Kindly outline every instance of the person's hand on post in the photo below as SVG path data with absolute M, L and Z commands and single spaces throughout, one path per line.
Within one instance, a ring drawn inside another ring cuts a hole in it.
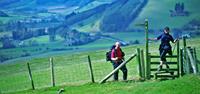
M 174 40 L 174 43 L 176 43 L 179 39 L 178 38 Z

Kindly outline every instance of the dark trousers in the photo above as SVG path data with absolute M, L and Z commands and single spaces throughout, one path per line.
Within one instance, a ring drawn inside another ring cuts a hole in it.
M 124 66 L 119 69 L 123 72 L 123 80 L 127 80 L 127 74 L 128 70 L 127 69 L 125 64 Z M 117 61 L 119 62 L 113 61 L 112 60 L 113 67 L 114 69 L 118 67 L 123 61 Z M 118 77 L 119 71 L 116 71 L 114 74 L 114 80 L 118 80 Z
M 165 61 L 166 63 L 166 54 L 169 53 L 167 54 L 172 55 L 172 51 L 170 50 L 160 49 L 160 57 L 161 61 Z

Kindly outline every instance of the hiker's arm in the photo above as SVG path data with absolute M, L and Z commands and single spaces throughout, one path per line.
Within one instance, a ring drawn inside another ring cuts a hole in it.
M 171 39 L 170 39 L 172 43 L 176 43 L 178 40 L 178 38 L 174 39 L 171 35 Z
M 156 38 L 148 38 L 148 40 L 156 41 L 160 39 L 161 39 L 162 35 L 161 35 Z
M 147 40 L 150 40 L 155 41 L 159 39 L 155 38 L 150 38 Z
M 179 39 L 175 39 L 172 43 L 176 43 L 178 40 Z

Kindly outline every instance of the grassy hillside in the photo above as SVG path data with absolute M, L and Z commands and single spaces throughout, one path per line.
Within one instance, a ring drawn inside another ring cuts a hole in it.
M 179 79 L 173 80 L 163 81 L 159 82 L 161 81 L 140 82 L 136 82 L 132 81 L 128 82 L 111 82 L 104 84 L 87 84 L 79 86 L 65 86 L 64 89 L 65 91 L 61 94 L 198 94 L 200 93 L 199 88 L 200 90 L 200 77 L 198 76 L 192 75 L 188 75 Z M 53 88 L 50 88 L 42 89 L 34 91 L 30 90 L 21 92 L 13 93 L 10 94 L 14 94 L 53 94 L 57 93 L 60 88 L 64 88 L 62 87 L 57 87 Z
M 81 31 L 91 32 L 94 31 L 101 31 L 112 32 L 125 31 L 125 30 L 128 26 L 137 16 L 140 12 L 140 9 L 143 8 L 146 3 L 146 0 L 141 1 L 139 0 L 124 0 L 120 1 L 117 1 L 111 4 L 99 6 L 101 9 L 100 11 L 99 8 L 94 8 L 85 12 L 79 13 L 76 15 L 72 16 L 67 19 L 65 24 L 74 25 L 75 23 L 75 27 L 73 28 L 81 28 Z M 81 26 L 78 24 L 81 23 Z M 77 23 L 78 25 L 79 27 L 77 27 Z
M 144 92 L 140 90 L 143 89 L 147 90 L 152 89 L 154 91 L 148 91 L 150 94 L 154 92 L 161 92 L 167 89 L 166 92 L 170 92 L 174 88 L 174 84 L 179 84 L 183 80 L 187 82 L 197 83 L 194 86 L 199 86 L 198 82 L 199 78 L 194 76 L 187 78 L 181 78 L 182 80 L 176 79 L 178 80 L 172 81 L 162 82 L 163 84 L 155 82 L 136 83 L 132 82 L 128 83 L 117 83 L 111 84 L 107 86 L 99 85 L 96 84 L 90 85 L 91 84 L 81 85 L 90 82 L 90 79 L 88 70 L 87 55 L 90 55 L 92 61 L 94 73 L 95 81 L 97 82 L 110 72 L 112 70 L 112 66 L 110 63 L 106 63 L 105 58 L 105 54 L 107 50 L 95 50 L 95 51 L 91 49 L 91 51 L 82 52 L 78 52 L 71 54 L 67 53 L 59 53 L 55 54 L 55 53 L 47 55 L 42 55 L 34 57 L 24 59 L 20 59 L 9 63 L 0 64 L 0 90 L 2 93 L 19 91 L 24 90 L 31 89 L 30 82 L 28 78 L 28 74 L 26 62 L 30 62 L 31 67 L 35 84 L 36 89 L 40 89 L 41 90 L 21 92 L 19 93 L 28 93 L 26 92 L 33 93 L 52 93 L 60 87 L 43 89 L 40 88 L 50 87 L 50 77 L 49 60 L 48 62 L 49 57 L 54 57 L 56 84 L 58 86 L 66 86 L 66 88 L 71 88 L 73 90 L 67 89 L 67 93 L 71 92 L 74 93 L 80 93 L 83 89 L 83 93 L 91 89 L 91 93 L 98 91 L 97 93 L 105 93 L 107 89 L 108 91 L 114 94 L 121 90 L 128 94 L 134 92 Z M 137 64 L 135 58 L 133 61 L 127 64 L 128 71 L 128 80 L 138 79 Z M 131 46 L 123 47 L 123 49 L 126 54 L 126 60 L 131 54 L 135 53 L 135 49 L 138 48 L 144 49 L 144 45 L 133 45 Z M 200 38 L 196 38 L 188 40 L 187 44 L 197 48 L 198 58 L 200 57 L 199 51 L 200 43 L 199 45 Z M 153 54 L 158 54 L 157 50 L 159 45 L 156 43 L 152 43 L 150 46 L 150 52 Z M 193 83 L 189 87 L 188 83 L 184 83 L 181 87 L 186 88 L 193 87 L 190 90 L 195 92 L 196 88 L 198 88 L 193 86 Z M 170 85 L 168 86 L 163 86 L 164 83 Z M 87 46 L 95 46 L 95 44 L 91 44 Z M 104 90 L 100 88 L 106 87 L 108 88 Z M 74 87 L 71 87 L 71 85 L 79 85 Z M 180 90 L 174 93 L 183 92 Z M 195 80 L 187 80 L 191 78 Z M 141 85 L 141 87 L 135 87 L 139 85 Z M 151 88 L 151 86 L 155 86 L 155 88 Z M 115 87 L 120 87 L 117 89 L 113 88 Z M 120 80 L 121 78 L 121 71 L 120 73 Z M 76 88 L 83 88 L 79 90 Z M 111 90 L 118 90 L 112 92 Z M 107 45 L 110 44 L 109 40 Z M 160 88 L 161 85 L 164 88 Z M 100 42 L 105 42 L 104 40 Z M 139 88 L 135 90 L 134 88 Z M 180 88 L 178 85 L 177 88 Z M 174 82 L 179 81 L 176 83 Z
M 200 1 L 198 0 L 167 0 L 159 1 L 159 2 L 156 0 L 149 0 L 148 3 L 137 18 L 135 20 L 129 27 L 130 28 L 138 28 L 134 26 L 134 24 L 139 23 L 141 23 L 145 21 L 143 20 L 147 18 L 149 20 L 150 24 L 149 23 L 150 28 L 154 29 L 158 29 L 162 28 L 166 26 L 168 26 L 172 28 L 179 28 L 181 27 L 190 21 L 194 19 L 200 19 L 200 15 L 199 11 L 200 7 L 199 5 Z M 177 3 L 180 2 L 185 4 L 185 10 L 190 12 L 191 13 L 190 16 L 186 17 L 170 17 L 170 13 L 169 10 L 174 10 L 175 4 Z
M 200 19 L 200 13 L 198 12 L 200 7 L 199 6 L 200 1 L 198 0 L 194 0 L 190 1 L 186 0 L 179 0 L 173 1 L 175 0 L 159 1 L 159 2 L 156 0 L 148 0 L 148 2 L 146 5 L 139 14 L 131 23 L 127 29 L 128 30 L 136 29 L 138 28 L 142 29 L 140 27 L 136 27 L 135 24 L 142 23 L 143 23 L 145 19 L 148 19 L 149 21 L 149 28 L 152 29 L 161 29 L 166 26 L 168 26 L 172 28 L 181 28 L 190 21 L 194 19 Z M 130 5 L 126 5 L 124 8 L 119 7 L 121 3 L 115 5 L 117 6 L 112 5 L 107 8 L 104 13 L 102 17 L 93 17 L 89 18 L 79 22 L 81 22 L 83 26 L 78 26 L 79 23 L 76 23 L 75 27 L 74 25 L 73 27 L 85 32 L 98 31 L 100 30 L 101 31 L 100 27 L 102 26 L 102 21 L 107 18 L 107 22 L 108 21 L 106 25 L 113 22 L 113 24 L 123 22 L 124 25 L 126 21 L 123 18 L 123 17 L 127 17 L 126 12 L 130 13 L 131 12 L 127 12 L 131 9 L 133 9 L 133 3 L 130 7 Z M 170 10 L 174 10 L 175 4 L 180 2 L 180 3 L 184 3 L 185 7 L 185 11 L 189 11 L 190 13 L 190 15 L 188 16 L 184 16 L 170 17 Z M 117 16 L 120 16 L 120 12 L 121 13 L 125 14 L 125 16 L 119 17 Z M 117 30 L 119 30 L 119 27 L 124 27 L 121 25 L 119 26 L 118 26 Z M 107 17 L 107 15 L 111 15 L 111 18 Z M 116 15 L 112 15 L 110 14 L 115 14 L 116 11 Z M 124 21 L 120 21 L 120 19 L 123 19 L 123 20 Z M 109 30 L 112 31 L 117 31 L 115 30 Z M 111 26 L 113 25 L 109 26 L 107 27 L 113 27 Z M 127 20 L 131 21 L 130 19 Z M 120 11 L 123 10 L 123 12 Z

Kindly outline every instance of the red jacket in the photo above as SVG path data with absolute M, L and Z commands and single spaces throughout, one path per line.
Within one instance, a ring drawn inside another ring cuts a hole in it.
M 111 53 L 111 58 L 119 57 L 117 58 L 120 60 L 123 58 L 122 53 L 120 49 L 121 48 L 116 48 L 118 49 L 113 49 Z M 115 51 L 116 51 L 116 52 L 115 53 Z

